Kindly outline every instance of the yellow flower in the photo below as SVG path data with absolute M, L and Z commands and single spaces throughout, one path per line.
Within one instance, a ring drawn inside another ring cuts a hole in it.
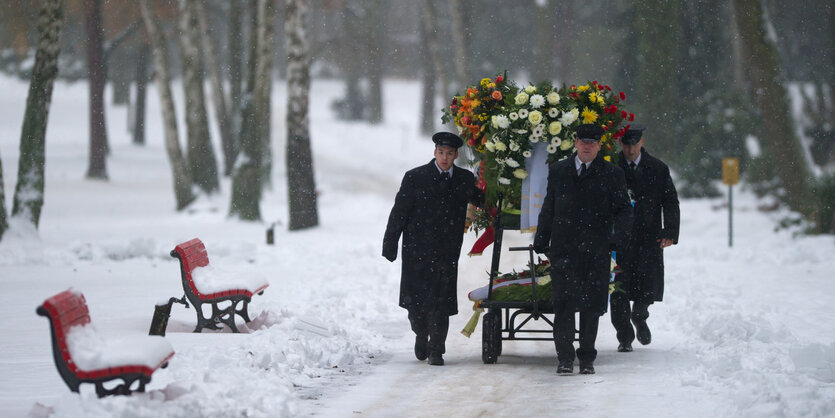
M 604 155 L 604 160 L 608 162 L 611 162 L 611 156 L 606 155 L 605 157 Z
M 480 81 L 480 85 L 485 87 L 489 85 L 492 81 L 490 78 L 484 78 Z
M 598 99 L 598 97 L 597 93 L 593 92 L 590 92 L 588 96 L 589 100 L 593 103 L 597 103 Z
M 542 120 L 542 113 L 536 110 L 531 112 L 530 112 L 528 117 L 528 121 L 533 125 L 539 124 Z
M 471 108 L 475 109 L 477 107 L 480 105 L 480 101 L 477 99 L 473 99 L 471 103 Z
M 592 110 L 587 107 L 585 107 L 581 113 L 582 119 L 583 124 L 587 124 L 595 122 L 598 118 L 598 113 L 593 110 Z
M 587 91 L 590 88 L 589 85 L 582 85 L 577 88 L 578 91 L 583 92 Z

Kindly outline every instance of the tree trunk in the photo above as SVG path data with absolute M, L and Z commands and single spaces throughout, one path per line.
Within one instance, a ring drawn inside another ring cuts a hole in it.
M 556 7 L 547 0 L 534 0 L 534 20 L 533 25 L 535 29 L 535 35 L 534 39 L 535 45 L 533 52 L 533 67 L 531 70 L 532 81 L 536 83 L 545 80 L 551 81 L 554 77 L 553 57 L 555 52 L 551 47 L 556 39 L 555 32 L 555 26 L 552 16 L 548 13 Z
M 148 64 L 149 46 L 143 42 L 137 55 L 135 71 L 136 93 L 136 97 L 133 103 L 133 119 L 132 123 L 133 143 L 137 145 L 145 145 L 145 122 L 146 108 L 147 86 L 148 77 L 147 70 Z
M 17 216 L 31 223 L 37 228 L 44 199 L 45 155 L 45 138 L 50 104 L 54 81 L 58 73 L 57 59 L 60 51 L 60 31 L 63 19 L 62 4 L 60 0 L 44 1 L 39 15 L 38 28 L 39 35 L 34 66 L 29 88 L 21 135 L 17 182 L 13 201 L 12 216 Z
M 261 29 L 258 45 L 260 58 L 256 70 L 256 82 L 255 91 L 258 96 L 258 106 L 254 109 L 258 112 L 257 139 L 261 144 L 262 154 L 260 184 L 263 191 L 271 185 L 272 159 L 271 136 L 271 102 L 273 63 L 275 44 L 275 12 L 276 4 L 275 0 L 267 0 L 263 7 L 263 23 L 259 25 Z
M 168 71 L 169 67 L 165 42 L 155 23 L 155 18 L 151 13 L 149 6 L 150 0 L 142 0 L 140 4 L 142 16 L 151 44 L 153 54 L 155 78 L 160 98 L 164 130 L 166 149 L 171 166 L 177 210 L 181 210 L 188 206 L 195 198 L 192 192 L 192 182 L 189 176 L 179 143 L 177 128 L 176 111 L 170 86 L 170 77 Z
M 0 241 L 2 241 L 2 238 L 5 232 L 8 228 L 7 216 L 5 200 L 5 190 L 3 177 L 2 162 L 2 158 L 0 158 Z
M 234 144 L 230 128 L 228 107 L 223 87 L 223 81 L 220 72 L 220 66 L 216 51 L 211 36 L 212 31 L 208 23 L 204 5 L 202 1 L 194 3 L 199 25 L 206 61 L 211 82 L 212 100 L 220 134 L 224 160 L 224 173 L 228 175 L 231 171 L 234 163 Z M 234 4 L 230 8 L 236 8 Z
M 288 229 L 296 230 L 318 226 L 317 201 L 309 129 L 309 121 L 308 117 L 310 80 L 309 75 L 309 56 L 305 20 L 308 6 L 306 0 L 287 0 L 285 25 L 287 44 L 287 74 L 288 78 L 287 117 L 287 151 L 286 155 L 290 220 Z
M 104 109 L 104 91 L 106 80 L 106 71 L 104 58 L 101 13 L 101 0 L 84 0 L 84 7 L 86 16 L 87 58 L 90 99 L 89 110 L 90 137 L 89 146 L 89 162 L 87 174 L 87 178 L 107 179 L 106 162 L 107 146 L 107 136 Z
M 467 69 L 468 55 L 466 47 L 467 41 L 466 37 L 467 31 L 464 25 L 462 15 L 462 0 L 452 0 L 450 3 L 450 13 L 452 25 L 452 38 L 455 57 L 453 61 L 455 65 L 455 74 L 456 76 L 455 83 L 458 90 L 463 92 L 469 84 L 467 77 Z M 450 100 L 452 98 L 444 98 Z
M 555 38 L 555 49 L 556 59 L 554 71 L 557 80 L 561 83 L 571 84 L 575 80 L 574 75 L 574 52 L 573 41 L 576 33 L 574 28 L 575 24 L 573 1 L 559 1 L 554 9 L 555 14 L 552 17 L 556 23 Z
M 436 92 L 435 84 L 436 80 L 435 73 L 428 51 L 426 39 L 426 31 L 423 25 L 420 26 L 421 40 L 421 62 L 423 66 L 422 77 L 422 94 L 420 127 L 422 135 L 432 135 L 435 131 L 435 109 L 434 105 Z M 447 106 L 448 102 L 443 104 Z
M 241 150 L 243 157 L 236 165 L 233 177 L 230 211 L 230 216 L 235 216 L 242 220 L 256 221 L 261 219 L 260 204 L 263 180 L 263 166 L 265 125 L 269 123 L 268 113 L 265 107 L 269 106 L 270 84 L 272 79 L 269 74 L 272 58 L 272 22 L 274 7 L 273 0 L 256 0 L 253 15 L 255 19 L 250 38 L 250 46 L 251 56 L 247 79 L 247 88 L 249 92 L 245 101 L 241 131 Z
M 182 52 L 183 76 L 183 83 L 185 94 L 185 101 L 187 142 L 187 160 L 190 175 L 194 184 L 207 194 L 211 194 L 219 190 L 219 180 L 217 170 L 217 164 L 212 146 L 206 110 L 201 61 L 200 56 L 198 25 L 195 9 L 197 0 L 180 0 L 180 17 L 179 21 L 181 34 L 179 38 Z
M 383 120 L 383 109 L 382 86 L 383 64 L 382 60 L 384 55 L 382 49 L 385 44 L 383 30 L 385 20 L 382 16 L 383 10 L 383 6 L 379 0 L 373 0 L 366 7 L 366 12 L 364 18 L 366 30 L 362 31 L 365 33 L 368 57 L 367 67 L 369 84 L 369 90 L 367 100 L 366 112 L 367 120 L 373 124 L 380 124 Z
M 431 0 L 420 0 L 421 14 L 421 19 L 425 36 L 425 43 L 429 53 L 429 58 L 436 76 L 440 83 L 440 92 L 445 107 L 451 96 L 448 91 L 449 86 L 441 57 L 439 43 L 436 31 L 438 26 L 433 6 Z M 440 118 L 441 110 L 434 108 L 434 97 L 431 98 L 432 108 L 432 119 Z M 450 122 L 450 129 L 454 129 L 454 123 Z
M 230 8 L 228 35 L 228 57 L 230 90 L 229 99 L 229 127 L 231 138 L 230 150 L 223 150 L 231 156 L 229 165 L 225 167 L 227 177 L 232 174 L 239 149 L 242 118 L 242 88 L 243 78 L 242 65 L 245 54 L 243 52 L 243 28 L 241 11 L 245 8 L 233 3 Z
M 784 188 L 786 204 L 792 209 L 807 215 L 812 211 L 809 195 L 810 172 L 807 165 L 800 142 L 796 135 L 791 116 L 787 93 L 781 75 L 781 65 L 776 47 L 768 38 L 762 5 L 759 0 L 734 0 L 733 4 L 735 18 L 742 46 L 741 51 L 744 66 L 747 70 L 749 87 L 754 102 L 759 111 L 763 128 L 763 135 Z

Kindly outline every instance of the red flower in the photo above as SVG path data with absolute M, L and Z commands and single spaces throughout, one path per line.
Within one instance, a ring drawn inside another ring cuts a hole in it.
M 627 114 L 628 115 L 626 111 L 624 110 L 625 111 L 621 111 L 621 117 L 623 118 L 627 118 Z
M 594 82 L 593 80 L 593 85 L 598 86 L 598 82 L 595 80 Z
M 631 121 L 629 122 L 634 121 L 634 115 L 633 113 L 629 113 L 629 121 Z
M 500 75 L 496 77 L 495 82 L 498 83 L 502 82 L 504 80 L 502 76 Z
M 621 91 L 620 93 L 619 91 L 619 95 L 621 100 L 625 100 L 625 93 Z
M 470 123 L 470 118 L 465 116 L 466 117 L 461 118 L 461 123 L 464 125 L 469 125 Z
M 470 138 L 468 141 L 468 145 L 472 147 L 473 146 L 475 146 L 475 138 Z

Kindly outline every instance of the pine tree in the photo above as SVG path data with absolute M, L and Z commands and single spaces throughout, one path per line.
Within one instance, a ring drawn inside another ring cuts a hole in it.
M 305 0 L 287 0 L 285 26 L 288 58 L 287 65 L 288 82 L 287 115 L 287 151 L 286 156 L 289 206 L 289 230 L 297 230 L 317 226 L 318 222 L 317 203 L 310 138 L 308 113 L 310 80 L 308 43 L 305 25 L 308 4 Z
M 38 25 L 39 36 L 34 66 L 29 89 L 20 142 L 20 153 L 18 167 L 18 175 L 13 204 L 12 215 L 25 219 L 37 228 L 44 199 L 45 153 L 45 136 L 54 81 L 58 73 L 57 59 L 60 51 L 60 31 L 63 19 L 62 2 L 58 0 L 44 0 L 41 10 Z

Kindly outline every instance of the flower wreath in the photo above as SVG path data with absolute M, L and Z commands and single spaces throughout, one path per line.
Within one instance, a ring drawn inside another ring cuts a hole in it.
M 477 232 L 490 226 L 498 210 L 513 214 L 520 208 L 522 182 L 528 175 L 524 160 L 531 156 L 533 147 L 538 143 L 546 144 L 548 164 L 567 158 L 574 153 L 575 130 L 581 124 L 596 123 L 606 131 L 601 139 L 601 153 L 606 161 L 611 161 L 618 151 L 616 142 L 628 129 L 630 125 L 622 126 L 625 121 L 634 121 L 634 115 L 626 111 L 622 102 L 625 98 L 624 92 L 615 93 L 610 86 L 593 81 L 586 84 L 557 87 L 546 81 L 520 88 L 507 79 L 506 73 L 492 78 L 483 78 L 478 85 L 469 87 L 464 94 L 453 97 L 450 106 L 444 110 L 443 123 L 454 121 L 463 140 L 474 156 L 472 163 L 478 167 L 479 179 L 478 187 L 485 191 L 486 204 L 484 209 L 473 208 L 468 219 L 470 228 Z

